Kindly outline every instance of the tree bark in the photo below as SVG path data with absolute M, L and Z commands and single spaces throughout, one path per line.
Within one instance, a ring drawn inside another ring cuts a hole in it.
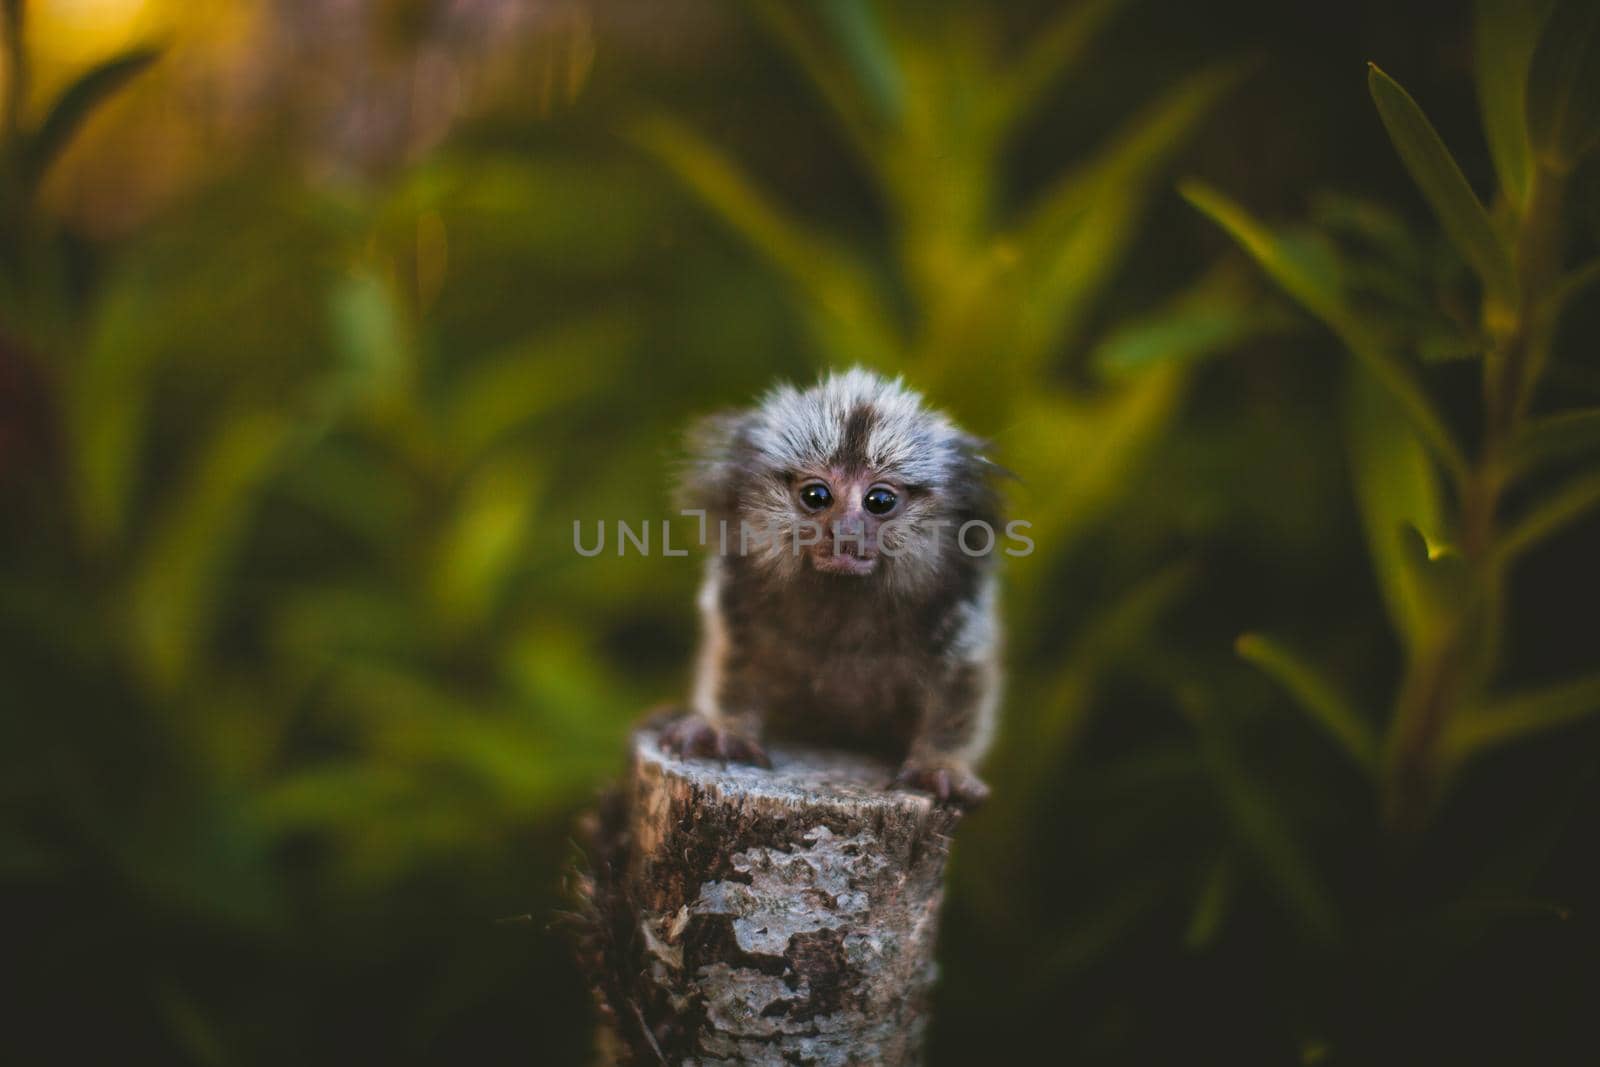
M 701 1064 L 913 1064 L 920 1062 L 934 976 L 934 950 L 949 837 L 958 816 L 922 795 L 888 788 L 893 768 L 861 756 L 778 745 L 771 748 L 772 770 L 671 757 L 659 750 L 656 730 L 645 728 L 633 736 L 631 776 L 590 827 L 589 870 L 578 884 L 584 912 L 583 958 L 613 1030 L 602 1046 L 614 1061 Z

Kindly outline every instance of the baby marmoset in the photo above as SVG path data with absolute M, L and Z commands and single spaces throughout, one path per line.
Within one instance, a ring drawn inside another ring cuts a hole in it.
M 896 783 L 933 792 L 940 801 L 974 806 L 989 792 L 973 769 L 994 733 L 1000 684 L 995 558 L 1000 533 L 996 467 L 982 455 L 982 445 L 902 384 L 857 368 L 827 377 L 808 390 L 780 384 L 751 409 L 709 418 L 695 430 L 683 494 L 688 507 L 703 509 L 711 555 L 698 601 L 704 627 L 689 713 L 666 729 L 662 744 L 675 752 L 763 764 L 766 732 L 883 753 L 903 761 Z

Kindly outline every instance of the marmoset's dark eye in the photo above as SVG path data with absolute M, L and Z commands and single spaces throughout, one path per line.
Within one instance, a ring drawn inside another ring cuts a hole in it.
M 831 492 L 826 485 L 819 483 L 811 483 L 802 487 L 799 491 L 799 497 L 804 506 L 813 511 L 820 511 L 830 506 L 833 501 Z
M 895 493 L 887 488 L 881 486 L 870 489 L 863 498 L 863 506 L 869 512 L 876 515 L 883 515 L 893 510 L 897 502 L 897 497 Z

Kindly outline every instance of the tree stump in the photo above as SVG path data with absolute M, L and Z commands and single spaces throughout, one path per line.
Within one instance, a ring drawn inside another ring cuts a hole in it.
M 893 768 L 858 755 L 778 745 L 770 747 L 771 770 L 678 758 L 660 751 L 657 731 L 647 728 L 634 734 L 630 777 L 590 826 L 590 868 L 578 884 L 585 917 L 581 953 L 613 1031 L 602 1047 L 615 1062 L 702 1064 L 912 1064 L 919 1063 L 935 974 L 934 951 L 949 837 L 958 816 L 921 794 L 888 789 Z

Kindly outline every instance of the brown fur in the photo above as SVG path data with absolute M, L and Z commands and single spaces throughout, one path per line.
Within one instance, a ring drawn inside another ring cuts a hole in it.
M 703 425 L 696 439 L 698 454 L 686 477 L 689 502 L 706 510 L 712 530 L 720 520 L 731 524 L 729 554 L 710 560 L 700 604 L 705 632 L 690 720 L 665 732 L 666 745 L 688 753 L 762 761 L 762 736 L 773 734 L 879 752 L 903 762 L 901 781 L 957 803 L 974 804 L 988 792 L 972 769 L 992 734 L 999 680 L 993 555 L 969 556 L 956 543 L 960 524 L 978 519 L 1000 529 L 994 467 L 980 452 L 981 445 L 898 383 L 853 370 L 803 392 L 780 386 L 751 411 L 719 416 Z M 842 546 L 827 536 L 811 550 L 795 551 L 792 533 L 798 525 L 819 520 L 825 529 L 848 528 L 859 540 Z M 836 498 L 825 512 L 809 511 L 798 493 L 820 479 Z M 779 536 L 741 556 L 736 531 L 741 521 Z M 892 513 L 872 515 L 861 502 L 873 486 L 890 487 L 896 499 Z M 828 555 L 850 553 L 849 573 L 834 573 Z

